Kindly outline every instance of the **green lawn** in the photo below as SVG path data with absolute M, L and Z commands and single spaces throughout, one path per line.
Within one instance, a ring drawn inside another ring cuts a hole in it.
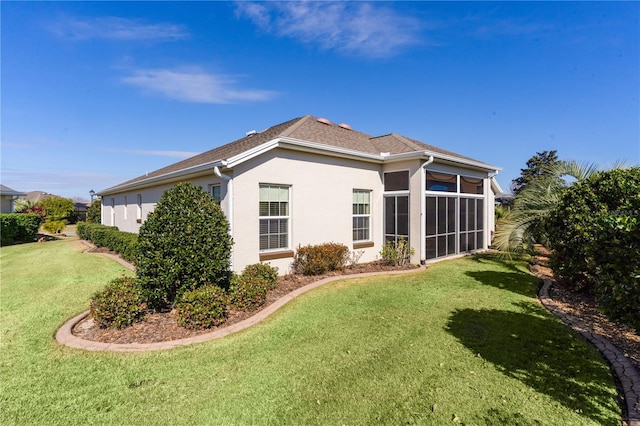
M 611 373 L 596 351 L 578 338 L 537 304 L 534 296 L 537 280 L 528 273 L 524 262 L 508 262 L 485 256 L 442 262 L 425 271 L 402 276 L 346 280 L 330 284 L 301 296 L 259 326 L 223 339 L 166 351 L 143 353 L 93 353 L 59 346 L 52 336 L 65 320 L 87 308 L 90 295 L 112 278 L 126 272 L 120 265 L 103 257 L 76 252 L 69 240 L 4 247 L 0 251 L 2 279 L 0 286 L 0 424 L 147 424 L 151 425 L 234 424 L 334 424 L 338 425 L 391 424 L 560 424 L 564 425 L 619 424 L 620 414 Z

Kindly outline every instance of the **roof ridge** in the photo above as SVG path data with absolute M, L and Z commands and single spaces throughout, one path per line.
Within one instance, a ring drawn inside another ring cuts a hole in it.
M 283 137 L 287 137 L 291 134 L 298 128 L 306 121 L 311 118 L 315 118 L 313 116 L 309 115 L 304 115 L 306 116 L 299 117 L 295 122 L 282 132 L 279 133 L 279 136 Z

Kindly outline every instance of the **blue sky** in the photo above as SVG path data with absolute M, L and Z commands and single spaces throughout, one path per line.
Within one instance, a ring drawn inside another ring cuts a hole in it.
M 505 190 L 535 152 L 556 149 L 561 159 L 596 162 L 606 167 L 619 160 L 640 164 L 640 2 L 397 2 L 256 2 L 1 2 L 1 183 L 19 191 L 40 190 L 68 197 L 89 197 L 88 192 L 105 188 L 239 138 L 251 130 L 261 130 L 307 113 L 350 125 L 355 129 L 375 136 L 394 132 L 502 167 L 497 179 Z

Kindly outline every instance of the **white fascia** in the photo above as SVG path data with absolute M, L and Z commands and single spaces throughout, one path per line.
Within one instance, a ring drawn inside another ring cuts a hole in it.
M 382 163 L 384 160 L 382 156 L 343 148 L 330 146 L 323 144 L 285 137 L 279 137 L 228 159 L 226 166 L 232 168 L 248 160 L 258 156 L 274 148 L 280 148 L 312 153 L 316 154 L 333 156 L 377 163 Z
M 173 181 L 188 176 L 209 172 L 216 166 L 225 166 L 226 162 L 222 160 L 216 160 L 216 161 L 168 173 L 139 181 L 134 182 L 113 187 L 97 192 L 97 195 L 101 196 L 114 194 L 129 190 L 139 189 L 168 181 Z
M 440 153 L 430 151 L 422 151 L 428 156 L 433 156 L 439 160 L 442 161 L 454 163 L 481 169 L 488 172 L 493 172 L 497 173 L 498 171 L 502 170 L 502 168 L 478 161 L 467 159 Z

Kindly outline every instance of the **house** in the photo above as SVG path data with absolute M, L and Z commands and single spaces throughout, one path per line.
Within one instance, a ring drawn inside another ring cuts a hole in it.
M 0 213 L 12 213 L 14 210 L 14 201 L 18 198 L 26 194 L 12 189 L 4 185 L 0 184 Z
M 342 243 L 361 255 L 360 262 L 376 261 L 385 242 L 406 239 L 414 250 L 411 263 L 422 263 L 443 257 L 485 249 L 489 246 L 494 226 L 494 196 L 502 192 L 494 177 L 500 169 L 495 166 L 393 133 L 380 136 L 371 136 L 353 129 L 348 124 L 335 124 L 326 119 L 307 115 L 274 126 L 260 132 L 252 131 L 235 141 L 101 191 L 102 203 L 102 223 L 135 233 L 165 191 L 179 181 L 190 181 L 204 188 L 218 201 L 229 221 L 234 244 L 232 259 L 233 270 L 239 271 L 249 264 L 267 261 L 283 273 L 288 272 L 297 246 L 330 242 Z

